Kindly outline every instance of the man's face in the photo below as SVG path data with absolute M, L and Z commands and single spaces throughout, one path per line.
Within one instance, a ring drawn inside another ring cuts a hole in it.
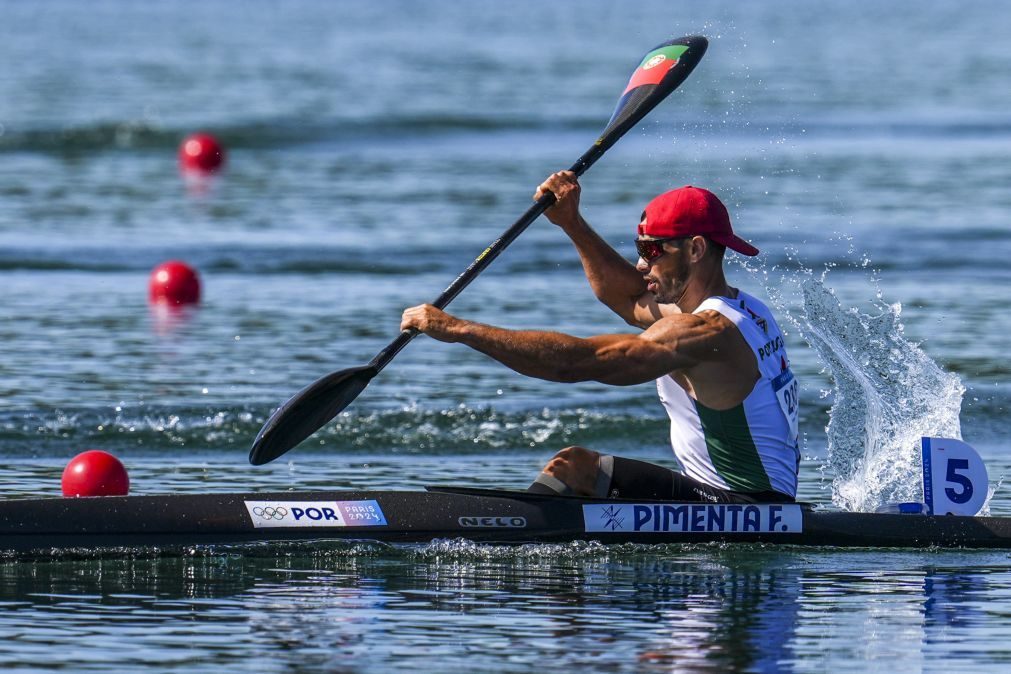
M 636 268 L 642 274 L 647 284 L 647 290 L 653 293 L 658 303 L 667 304 L 676 304 L 684 295 L 687 288 L 691 267 L 688 254 L 691 237 L 675 239 L 657 240 L 650 237 L 640 237 L 639 241 L 655 241 L 659 248 L 654 245 L 642 247 L 656 249 L 647 257 L 654 257 L 649 259 L 641 253 Z M 652 256 L 659 253 L 656 257 Z

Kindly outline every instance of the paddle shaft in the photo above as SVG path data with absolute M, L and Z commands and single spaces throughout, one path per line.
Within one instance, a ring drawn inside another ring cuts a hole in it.
M 250 454 L 250 462 L 259 465 L 275 459 L 295 446 L 332 419 L 362 392 L 368 384 L 418 333 L 413 330 L 404 330 L 367 365 L 331 373 L 317 380 L 293 396 L 272 414 L 255 439 Z M 569 169 L 579 177 L 627 132 L 688 77 L 706 51 L 708 42 L 702 36 L 689 36 L 660 45 L 646 55 L 632 75 L 605 130 L 594 144 Z M 555 196 L 549 193 L 544 195 L 466 268 L 433 303 L 439 309 L 444 308 L 539 216 L 555 203 Z
M 435 308 L 443 309 L 482 272 L 531 224 L 555 202 L 555 195 L 549 192 L 539 199 L 513 224 L 472 262 L 440 295 L 432 304 Z M 415 330 L 409 329 L 403 331 L 369 363 L 376 375 L 419 333 Z M 592 166 L 617 139 L 620 134 L 610 134 L 597 142 L 575 162 L 569 170 L 579 176 Z

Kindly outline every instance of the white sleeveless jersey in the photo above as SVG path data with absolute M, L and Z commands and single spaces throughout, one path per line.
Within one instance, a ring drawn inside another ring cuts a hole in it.
M 659 397 L 671 419 L 671 440 L 674 453 L 685 474 L 704 483 L 722 489 L 741 492 L 759 492 L 772 490 L 795 497 L 800 456 L 798 434 L 798 385 L 790 368 L 781 331 L 768 308 L 752 296 L 739 291 L 738 298 L 712 297 L 705 300 L 694 313 L 709 310 L 716 311 L 733 322 L 755 354 L 760 376 L 750 394 L 741 404 L 731 409 L 719 411 L 708 408 L 692 398 L 669 374 L 657 379 Z

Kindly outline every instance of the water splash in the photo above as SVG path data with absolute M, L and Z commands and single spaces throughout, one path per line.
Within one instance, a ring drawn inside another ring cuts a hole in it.
M 833 480 L 833 502 L 847 510 L 868 511 L 885 502 L 922 500 L 920 442 L 922 436 L 961 438 L 959 415 L 965 389 L 957 375 L 943 371 L 921 348 L 904 337 L 899 304 L 879 306 L 877 315 L 864 314 L 854 308 L 844 309 L 823 279 L 803 284 L 803 312 L 800 317 L 806 337 L 826 365 L 836 386 L 827 430 L 829 465 L 837 477 Z
M 885 502 L 922 501 L 920 442 L 922 436 L 961 438 L 959 414 L 965 389 L 958 377 L 941 369 L 920 347 L 904 337 L 900 304 L 886 304 L 877 291 L 872 302 L 874 313 L 864 313 L 853 307 L 845 308 L 827 284 L 828 270 L 817 279 L 812 271 L 804 268 L 790 272 L 773 287 L 768 274 L 762 273 L 771 297 L 818 355 L 833 382 L 832 399 L 827 430 L 827 471 L 832 477 L 832 503 L 848 511 L 871 511 Z M 869 284 L 877 290 L 877 284 L 872 278 Z

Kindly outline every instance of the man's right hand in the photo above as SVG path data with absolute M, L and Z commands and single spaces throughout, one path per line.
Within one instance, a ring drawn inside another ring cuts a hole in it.
M 551 175 L 538 187 L 533 197 L 534 202 L 538 200 L 545 194 L 549 192 L 555 195 L 556 201 L 554 205 L 546 210 L 545 214 L 551 222 L 562 227 L 578 224 L 582 219 L 579 210 L 580 193 L 581 189 L 575 173 L 568 171 L 561 171 Z

